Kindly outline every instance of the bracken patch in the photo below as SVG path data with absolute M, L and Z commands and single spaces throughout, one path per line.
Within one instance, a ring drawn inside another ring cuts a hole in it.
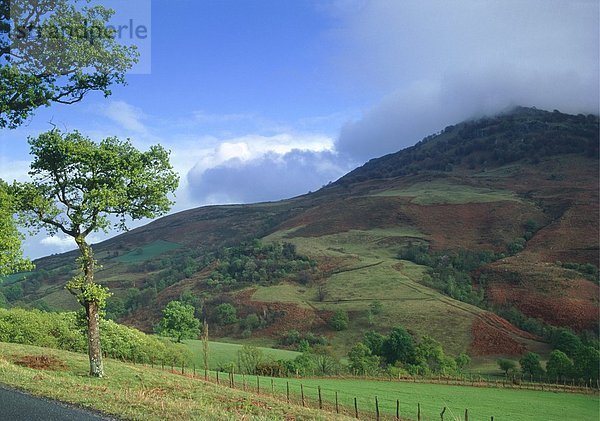
M 53 356 L 39 355 L 29 355 L 20 357 L 19 357 L 13 361 L 14 364 L 34 369 L 48 370 L 55 371 L 66 371 L 68 368 L 67 364 L 61 360 Z

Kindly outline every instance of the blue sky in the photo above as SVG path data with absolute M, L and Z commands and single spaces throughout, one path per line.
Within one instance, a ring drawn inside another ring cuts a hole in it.
M 158 142 L 172 150 L 172 162 L 182 178 L 173 212 L 206 204 L 275 200 L 315 190 L 368 160 L 406 147 L 452 123 L 519 105 L 573 112 L 598 112 L 598 2 L 594 0 L 447 1 L 357 0 L 247 0 L 130 0 L 126 2 L 97 0 L 118 10 L 115 21 L 148 24 L 150 37 L 139 44 L 142 52 L 141 67 L 128 76 L 128 85 L 114 87 L 111 98 L 93 94 L 77 105 L 42 108 L 20 129 L 0 131 L 0 178 L 27 180 L 28 152 L 26 138 L 51 128 L 49 121 L 66 130 L 77 129 L 96 139 L 114 135 L 128 137 L 141 149 Z M 39 235 L 26 240 L 25 254 L 36 257 L 73 247 L 67 239 Z

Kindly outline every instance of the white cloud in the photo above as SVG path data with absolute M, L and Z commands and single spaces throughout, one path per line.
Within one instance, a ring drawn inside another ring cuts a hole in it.
M 50 247 L 61 252 L 71 250 L 77 248 L 73 238 L 69 237 L 64 237 L 56 235 L 54 236 L 49 236 L 44 238 L 40 240 L 40 244 Z
M 189 195 L 198 201 L 207 204 L 240 203 L 249 203 L 284 199 L 319 189 L 323 185 L 338 178 L 349 170 L 349 166 L 341 165 L 337 156 L 329 151 L 305 151 L 293 150 L 283 154 L 269 153 L 252 160 L 231 159 L 215 167 L 208 169 L 201 173 L 191 171 L 187 177 L 189 185 Z
M 126 130 L 139 134 L 147 134 L 148 130 L 144 123 L 141 121 L 146 117 L 142 110 L 123 101 L 118 100 L 116 101 L 110 101 L 107 106 L 103 110 L 104 114 L 110 119 L 118 124 Z
M 333 149 L 334 140 L 329 136 L 318 134 L 305 134 L 281 133 L 276 135 L 268 136 L 253 134 L 227 139 L 221 139 L 211 148 L 196 152 L 198 159 L 191 172 L 198 175 L 210 168 L 218 166 L 228 161 L 237 160 L 241 162 L 251 161 L 272 153 L 282 155 L 295 150 L 318 152 L 328 151 Z

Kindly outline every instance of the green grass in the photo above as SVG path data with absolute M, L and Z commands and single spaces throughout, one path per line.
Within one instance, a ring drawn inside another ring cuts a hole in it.
M 86 355 L 22 345 L 0 343 L 0 383 L 27 391 L 35 395 L 44 396 L 111 414 L 123 419 L 140 420 L 234 420 L 245 419 L 268 420 L 295 419 L 347 419 L 334 414 L 303 408 L 270 398 L 232 389 L 150 367 L 123 363 L 109 359 L 105 360 L 106 377 L 99 379 L 86 376 L 90 366 Z M 13 364 L 18 357 L 40 355 L 51 356 L 66 364 L 67 370 L 61 371 L 32 369 Z
M 376 193 L 374 196 L 399 196 L 412 197 L 411 203 L 423 205 L 444 204 L 479 203 L 502 201 L 519 201 L 513 192 L 480 188 L 464 185 L 459 185 L 437 180 L 438 181 L 416 183 L 408 188 L 388 190 Z
M 334 402 L 336 390 L 340 404 L 353 409 L 353 398 L 357 397 L 359 410 L 371 412 L 375 412 L 375 396 L 377 396 L 382 413 L 395 414 L 396 400 L 400 401 L 401 416 L 416 420 L 417 404 L 421 405 L 423 420 L 438 420 L 440 412 L 446 407 L 445 419 L 463 419 L 465 409 L 469 409 L 469 420 L 489 420 L 492 415 L 495 420 L 528 421 L 560 421 L 568 419 L 587 420 L 597 420 L 600 407 L 600 401 L 597 395 L 590 395 L 511 389 L 473 387 L 389 381 L 326 379 L 328 378 L 313 378 L 311 379 L 274 379 L 274 387 L 280 394 L 286 391 L 286 382 L 290 383 L 291 393 L 300 394 L 300 384 L 303 384 L 306 395 L 315 400 L 317 396 L 317 387 L 321 387 L 323 400 Z M 262 384 L 270 386 L 270 379 L 265 378 Z
M 234 363 L 237 367 L 238 359 L 238 352 L 244 345 L 230 343 L 209 341 L 209 365 L 210 369 L 217 369 L 225 366 L 230 363 Z M 258 347 L 263 353 L 266 358 L 274 360 L 292 360 L 301 354 L 294 351 L 274 349 L 270 348 Z M 203 344 L 201 340 L 185 340 L 184 342 L 193 353 L 194 362 L 198 368 L 203 367 Z
M 144 261 L 153 258 L 169 251 L 174 250 L 182 246 L 179 244 L 162 240 L 158 240 L 143 246 L 121 256 L 114 258 L 114 260 L 123 263 L 135 263 Z

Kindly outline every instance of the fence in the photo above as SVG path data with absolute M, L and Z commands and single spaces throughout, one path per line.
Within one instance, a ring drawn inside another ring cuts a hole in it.
M 455 378 L 447 377 L 403 377 L 393 378 L 346 376 L 315 378 L 304 378 L 266 377 L 198 369 L 195 365 L 190 366 L 172 361 L 172 363 L 156 365 L 152 362 L 147 365 L 208 382 L 269 397 L 304 407 L 342 414 L 359 419 L 390 420 L 413 419 L 420 421 L 424 419 L 458 419 L 469 421 L 469 409 L 464 409 L 464 414 L 449 413 L 446 407 L 440 407 L 438 412 L 434 412 L 429 403 L 426 414 L 420 403 L 411 407 L 398 400 L 393 400 L 374 396 L 370 398 L 358 397 L 353 394 L 315 385 L 307 385 L 301 381 L 340 379 L 367 380 L 405 382 L 481 387 L 490 387 L 582 393 L 599 393 L 598 383 L 594 388 L 588 384 L 584 385 L 531 382 L 485 379 L 479 376 Z M 495 417 L 490 415 L 489 419 L 493 421 Z

